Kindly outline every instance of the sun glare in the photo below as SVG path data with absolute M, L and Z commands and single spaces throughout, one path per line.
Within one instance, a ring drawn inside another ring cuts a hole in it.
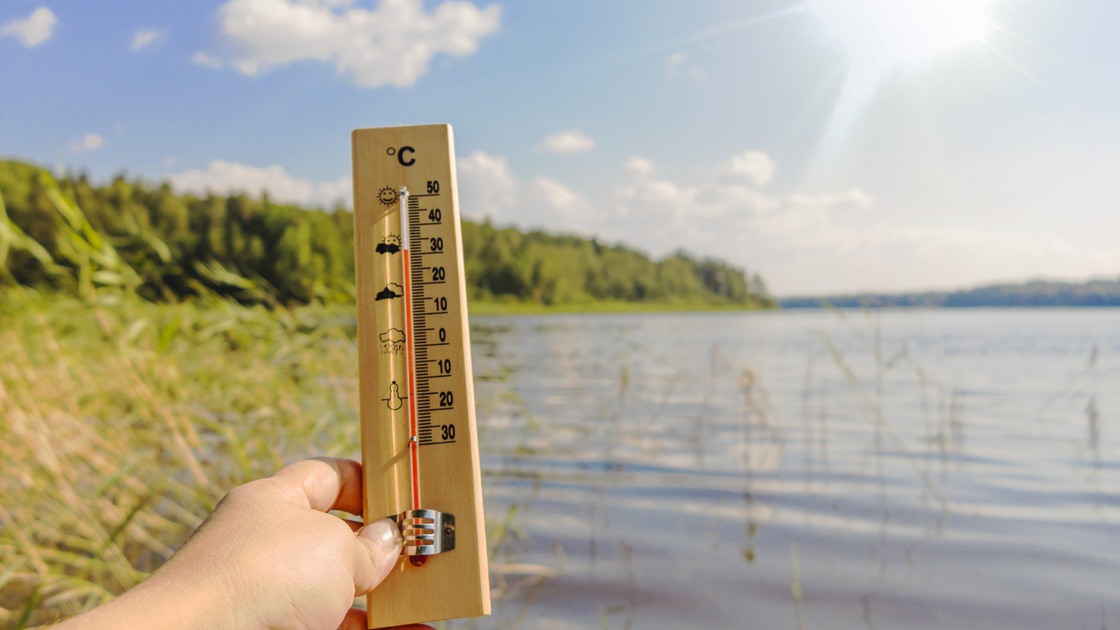
M 853 64 L 882 71 L 927 60 L 958 48 L 983 41 L 989 27 L 988 13 L 993 0 L 814 0 L 813 6 L 830 34 L 843 44 Z
M 828 39 L 836 41 L 843 47 L 845 58 L 835 76 L 843 85 L 833 106 L 828 134 L 833 142 L 843 135 L 859 110 L 867 103 L 887 77 L 899 72 L 916 71 L 926 63 L 956 51 L 984 43 L 991 29 L 990 9 L 998 0 L 808 0 L 807 6 Z

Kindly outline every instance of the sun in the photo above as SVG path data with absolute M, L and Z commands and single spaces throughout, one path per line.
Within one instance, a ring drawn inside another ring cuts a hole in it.
M 378 197 L 379 200 L 383 205 L 390 206 L 397 202 L 398 196 L 397 190 L 394 187 L 386 186 L 379 190 Z
M 893 69 L 928 60 L 962 47 L 981 43 L 990 30 L 989 10 L 996 0 L 812 0 L 811 4 L 829 33 L 843 44 L 851 63 L 862 71 L 877 70 L 880 74 Z
M 817 35 L 840 44 L 844 54 L 833 77 L 841 86 L 832 108 L 825 146 L 838 141 L 887 78 L 901 73 L 918 72 L 929 62 L 985 44 L 994 27 L 991 17 L 992 6 L 1003 0 L 807 0 L 804 6 L 818 28 Z

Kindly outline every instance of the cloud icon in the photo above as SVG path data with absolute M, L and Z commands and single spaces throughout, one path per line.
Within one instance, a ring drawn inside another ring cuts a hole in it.
M 385 343 L 397 344 L 402 342 L 406 339 L 404 333 L 401 329 L 391 328 L 385 332 L 379 334 L 379 340 Z
M 377 293 L 375 297 L 375 301 L 387 300 L 402 297 L 404 294 L 402 285 L 395 283 L 388 283 L 385 288 Z

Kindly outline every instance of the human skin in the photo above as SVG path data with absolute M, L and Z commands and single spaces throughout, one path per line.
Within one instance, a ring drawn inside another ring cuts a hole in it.
M 360 514 L 362 506 L 362 465 L 352 460 L 325 458 L 299 461 L 270 476 L 231 489 L 184 546 L 148 579 L 111 602 L 55 626 L 64 630 L 139 628 L 157 627 L 167 629 L 203 628 L 207 630 L 284 628 L 299 629 L 366 629 L 366 612 L 352 607 L 354 597 L 368 594 L 387 576 L 401 553 L 402 540 L 397 525 L 387 518 L 365 525 L 329 514 L 328 509 Z

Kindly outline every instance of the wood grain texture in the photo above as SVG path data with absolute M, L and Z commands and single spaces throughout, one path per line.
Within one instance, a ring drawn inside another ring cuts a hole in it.
M 405 331 L 403 299 L 375 299 L 402 284 L 402 256 L 392 251 L 393 237 L 400 234 L 399 204 L 390 201 L 403 186 L 443 216 L 438 225 L 424 227 L 424 245 L 413 248 L 412 258 L 426 267 L 438 264 L 446 273 L 447 282 L 426 286 L 428 300 L 447 299 L 446 314 L 428 315 L 431 336 L 442 327 L 448 339 L 447 345 L 432 344 L 430 360 L 450 360 L 451 374 L 438 380 L 439 393 L 450 393 L 455 401 L 452 410 L 439 410 L 436 428 L 454 425 L 454 441 L 419 446 L 419 482 L 422 507 L 455 515 L 456 549 L 429 557 L 422 567 L 413 566 L 404 555 L 385 582 L 367 599 L 371 628 L 490 614 L 490 598 L 467 315 L 452 131 L 446 124 L 356 130 L 352 133 L 362 449 L 364 472 L 364 517 L 367 522 L 401 513 L 412 505 L 407 404 L 398 404 L 394 397 L 403 395 L 407 363 L 394 331 Z M 444 254 L 426 251 L 430 237 L 443 239 Z M 439 181 L 439 194 L 425 196 L 430 181 Z

